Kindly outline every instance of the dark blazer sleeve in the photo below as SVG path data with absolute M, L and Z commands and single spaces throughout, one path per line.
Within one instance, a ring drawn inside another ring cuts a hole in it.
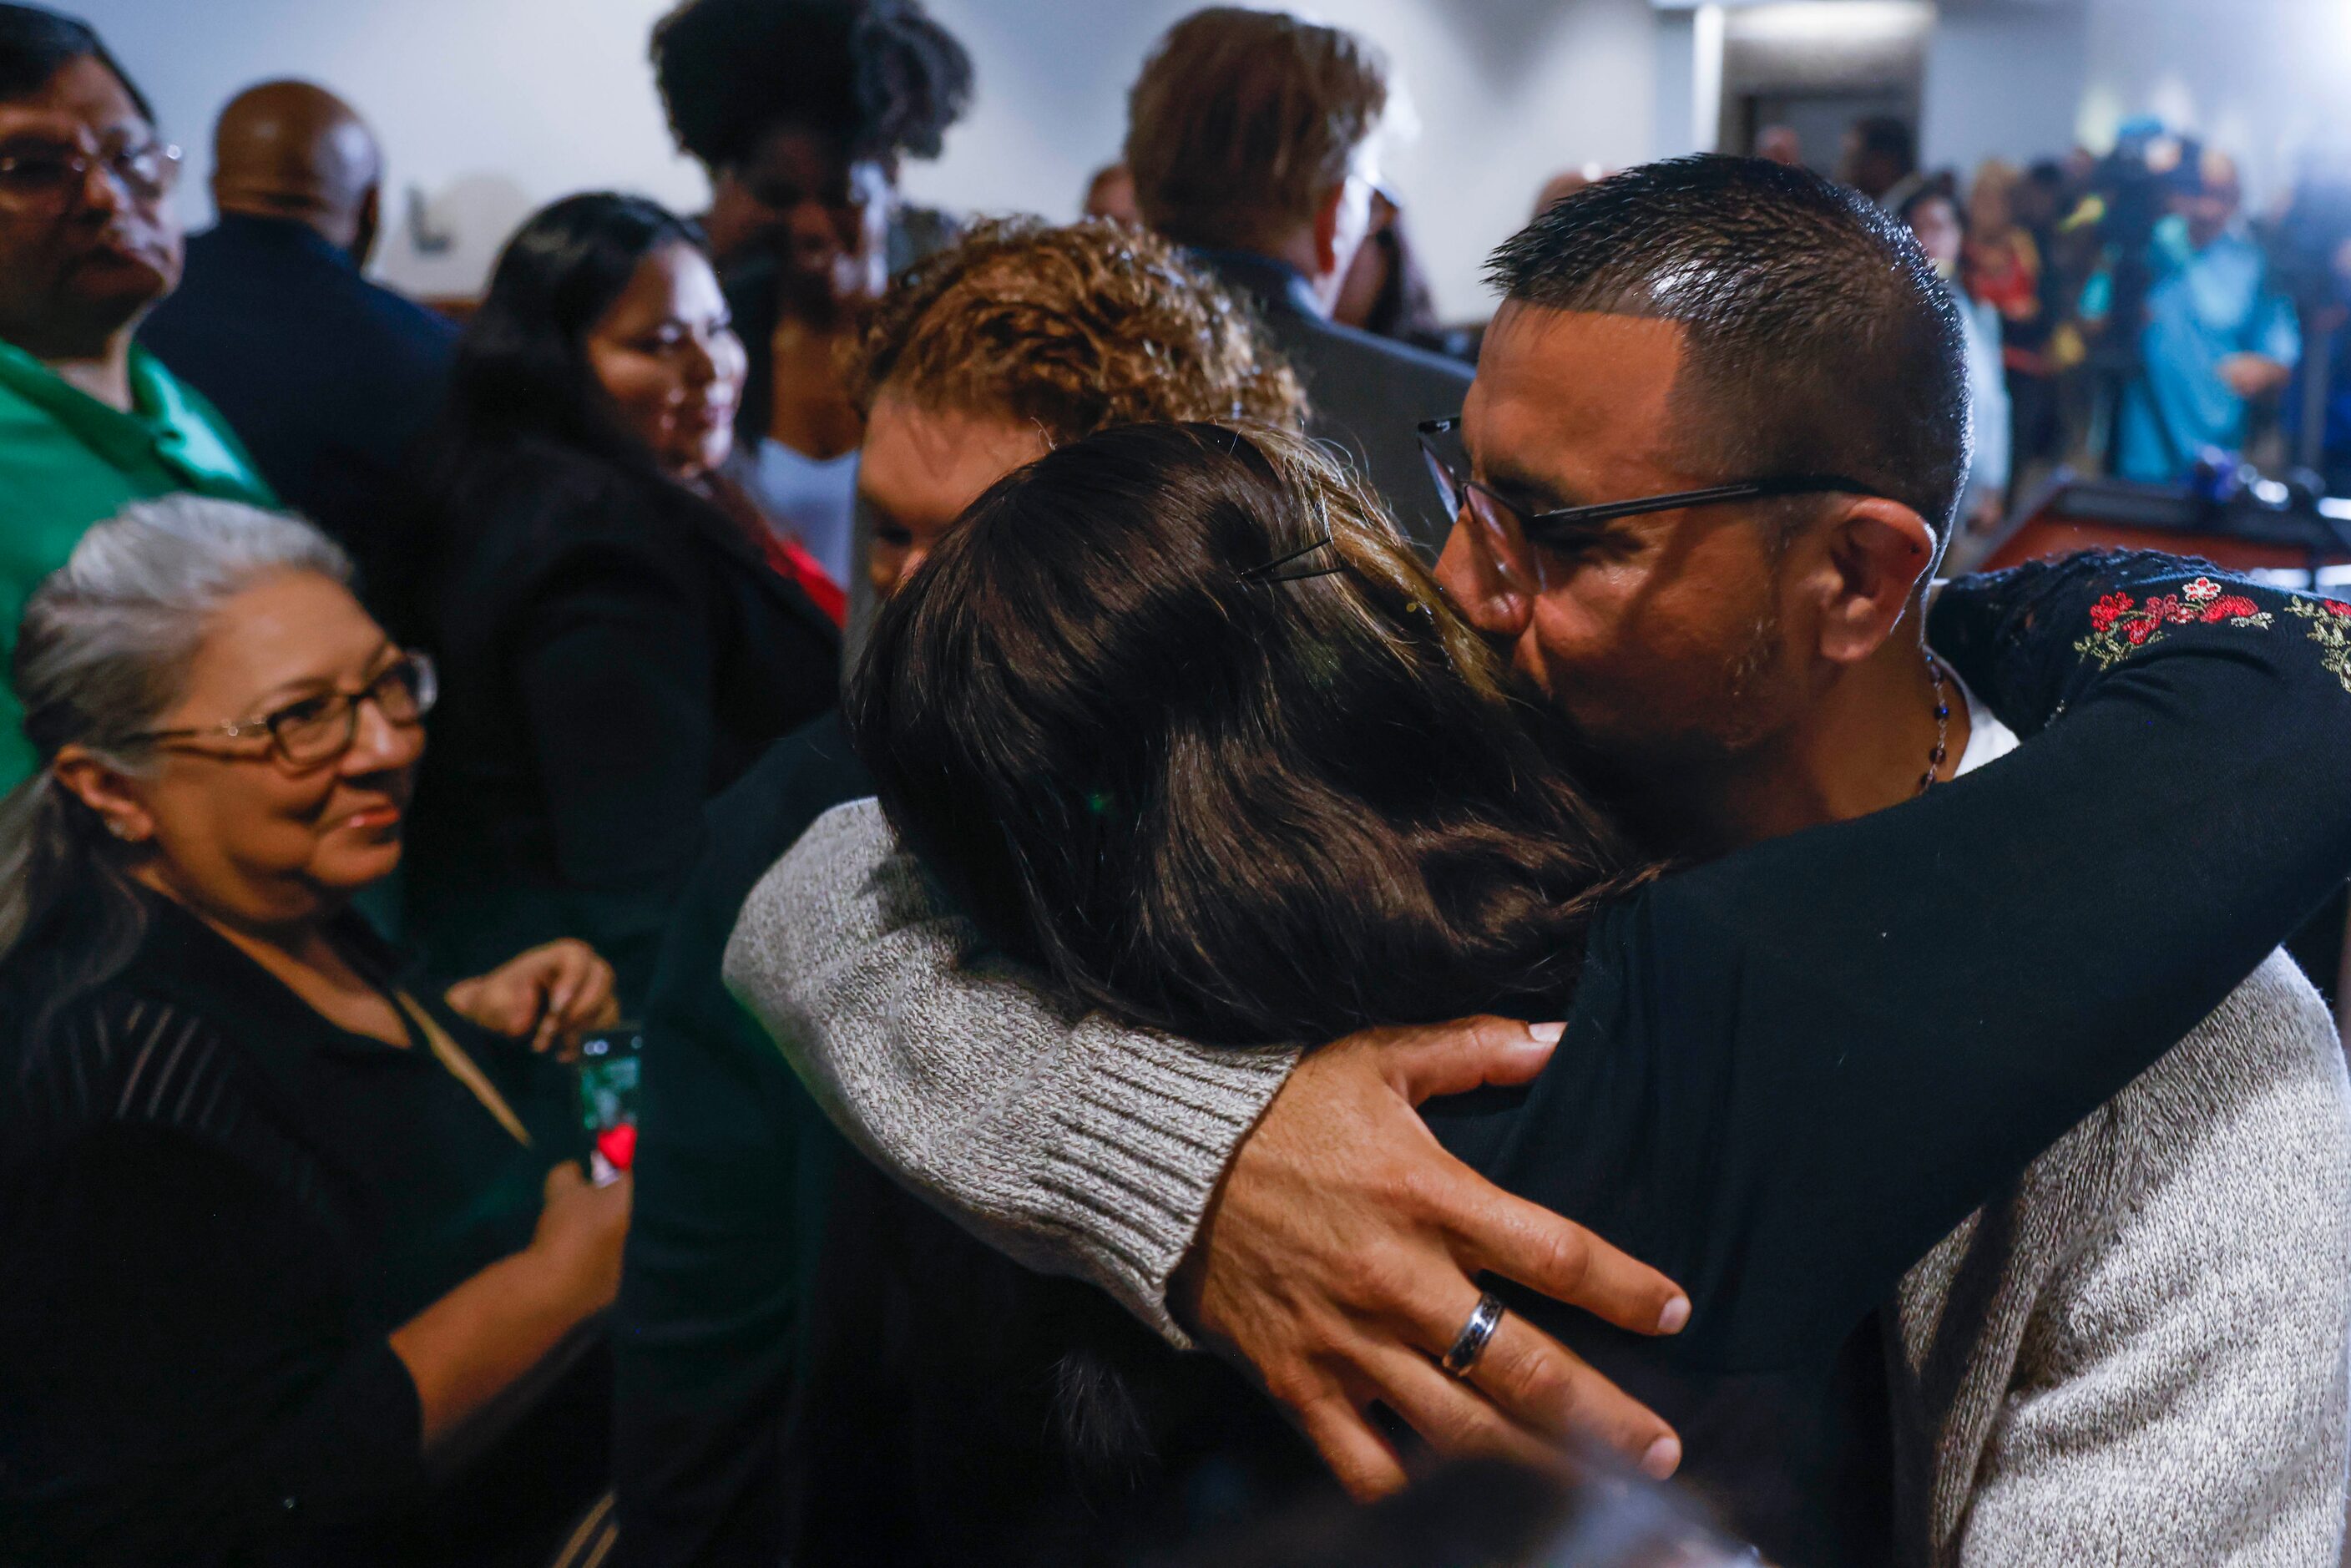
M 574 930 L 612 961 L 632 1005 L 645 994 L 667 909 L 695 857 L 714 740 L 712 688 L 715 655 L 712 616 L 687 567 L 622 541 L 589 539 L 547 572 L 519 617 L 512 643 L 530 751 L 543 787 L 558 869 L 573 896 Z
M 1928 1249 L 2045 1147 L 2191 1030 L 2351 869 L 2351 612 L 2149 557 L 1971 584 L 1937 612 L 1995 707 L 2022 700 L 2053 723 L 2013 756 L 1894 810 L 1768 842 L 1663 883 L 1599 925 L 1568 1039 L 1524 1105 L 1487 1115 L 1468 1107 L 1449 1139 L 1504 1186 L 1583 1219 L 1689 1288 L 1696 1312 L 1677 1354 L 1735 1371 L 1823 1359 Z
M 825 809 L 872 792 L 836 712 L 774 745 L 761 762 L 706 808 L 707 844 L 665 936 L 644 1019 L 644 1073 L 634 1171 L 637 1183 L 618 1306 L 614 1476 L 618 1508 L 632 1563 L 649 1567 L 775 1563 L 788 1555 L 795 1477 L 782 1451 L 813 1252 L 842 1145 L 766 1034 L 725 991 L 719 967 L 737 915 L 754 884 Z
M 0 1509 L 17 1521 L 0 1525 L 0 1543 L 26 1532 L 7 1561 L 201 1561 L 213 1552 L 248 1552 L 282 1535 L 369 1518 L 421 1486 L 421 1417 L 413 1384 L 379 1327 L 359 1321 L 327 1237 L 294 1201 L 216 1146 L 165 1126 L 101 1125 L 10 1178 L 5 1250 L 12 1281 L 0 1295 L 0 1364 L 6 1368 L 0 1418 L 14 1469 L 38 1477 L 37 1494 Z

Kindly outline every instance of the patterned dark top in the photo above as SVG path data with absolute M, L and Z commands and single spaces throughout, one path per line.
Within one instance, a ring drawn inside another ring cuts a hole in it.
M 530 1241 L 547 1166 L 579 1151 L 569 1071 L 448 1014 L 434 985 L 402 985 L 473 1060 L 532 1134 L 526 1147 L 416 1039 L 403 1050 L 340 1030 L 179 905 L 147 897 L 145 931 L 130 966 L 95 993 L 42 1018 L 56 950 L 87 934 L 57 929 L 32 939 L 0 971 L 0 1561 L 203 1562 L 420 1561 L 431 1515 L 413 1385 L 387 1335 L 469 1275 Z M 389 991 L 400 983 L 394 956 L 354 917 L 335 927 L 339 946 Z M 440 1561 L 465 1562 L 465 1543 L 441 1534 Z

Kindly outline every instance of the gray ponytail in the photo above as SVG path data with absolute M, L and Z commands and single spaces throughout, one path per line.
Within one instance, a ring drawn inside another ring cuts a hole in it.
M 35 589 L 18 625 L 9 674 L 40 769 L 0 800 L 0 958 L 44 926 L 69 895 L 89 894 L 105 901 L 104 928 L 135 941 L 138 906 L 122 874 L 127 857 L 91 812 L 55 780 L 49 766 L 62 747 L 78 743 L 117 768 L 135 774 L 152 763 L 152 747 L 135 738 L 177 701 L 187 668 L 221 604 L 255 583 L 286 570 L 316 571 L 349 583 L 352 566 L 343 551 L 307 522 L 232 502 L 183 495 L 134 504 L 88 531 L 65 564 Z M 82 965 L 81 985 L 96 983 L 89 966 Z

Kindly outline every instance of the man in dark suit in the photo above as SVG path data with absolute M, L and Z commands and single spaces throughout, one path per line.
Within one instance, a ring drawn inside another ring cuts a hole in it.
M 1358 36 L 1279 13 L 1213 6 L 1182 19 L 1156 45 L 1132 89 L 1125 155 L 1144 223 L 1181 244 L 1256 302 L 1270 332 L 1301 379 L 1312 407 L 1309 431 L 1343 446 L 1409 536 L 1434 559 L 1454 519 L 1442 514 L 1416 441 L 1416 423 L 1458 413 L 1472 374 L 1468 365 L 1336 324 L 1329 317 L 1353 256 L 1367 235 L 1388 89 L 1386 62 Z
M 272 81 L 246 89 L 227 105 L 216 128 L 213 191 L 220 216 L 216 226 L 189 241 L 182 287 L 144 323 L 141 341 L 221 410 L 277 494 L 342 543 L 357 559 L 369 605 L 398 635 L 413 623 L 407 611 L 420 524 L 408 469 L 420 439 L 437 414 L 457 335 L 453 323 L 361 276 L 378 230 L 381 161 L 374 139 L 351 107 L 321 88 L 298 81 Z

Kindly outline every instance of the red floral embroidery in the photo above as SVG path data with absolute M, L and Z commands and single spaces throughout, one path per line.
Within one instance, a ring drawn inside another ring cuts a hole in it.
M 2174 593 L 2152 596 L 2143 603 L 2120 591 L 2105 594 L 2089 610 L 2090 634 L 2074 644 L 2077 652 L 2097 658 L 2103 667 L 2162 639 L 2168 625 L 2226 623 L 2241 627 L 2268 630 L 2273 617 L 2249 597 L 2227 592 L 2220 582 L 2200 576 Z M 2325 602 L 2339 621 L 2351 622 L 2351 607 Z M 2290 601 L 2298 614 L 2317 615 L 2317 610 L 2301 608 L 2311 601 Z
M 2351 605 L 2329 600 L 2322 600 L 2318 601 L 2325 611 L 2339 619 L 2351 620 Z

